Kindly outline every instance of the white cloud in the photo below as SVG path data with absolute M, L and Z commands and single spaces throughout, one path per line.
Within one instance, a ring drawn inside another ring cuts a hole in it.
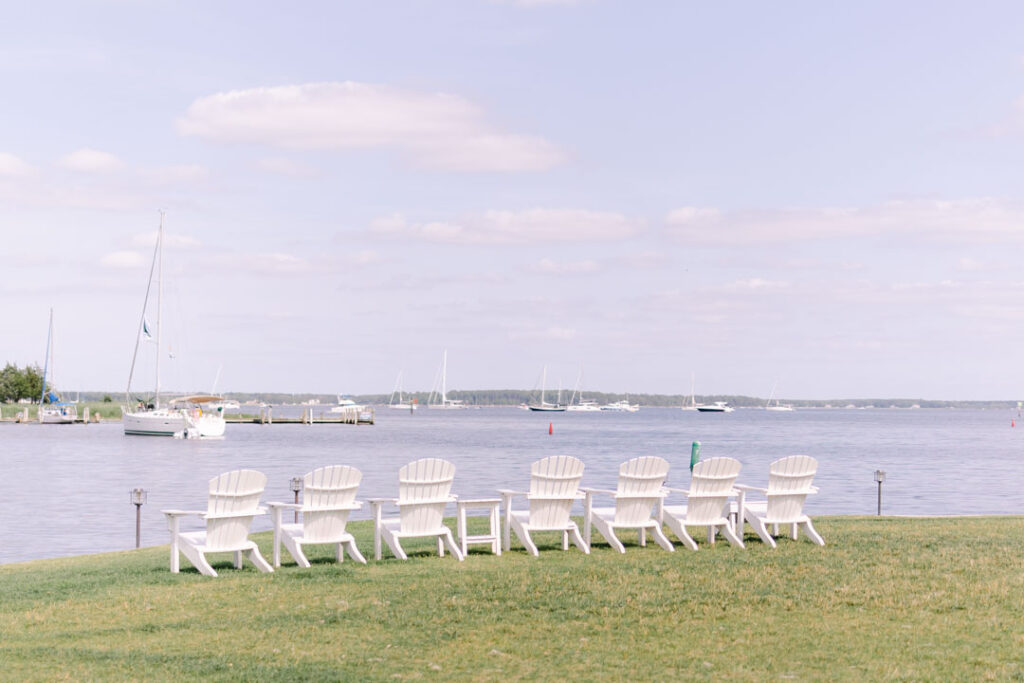
M 457 222 L 409 222 L 400 214 L 380 218 L 373 222 L 371 230 L 383 235 L 455 244 L 492 244 L 529 245 L 542 243 L 599 242 L 622 240 L 640 233 L 641 223 L 615 213 L 565 209 L 531 209 L 522 211 L 505 211 L 493 210 L 465 217 Z
M 112 154 L 88 148 L 82 148 L 63 157 L 58 161 L 58 165 L 71 170 L 88 173 L 104 173 L 118 170 L 125 165 L 119 158 Z
M 589 274 L 597 272 L 601 270 L 601 266 L 596 262 L 591 260 L 587 260 L 571 262 L 559 263 L 547 258 L 544 258 L 530 269 L 539 273 L 553 275 L 568 275 Z
M 237 271 L 256 273 L 260 275 L 293 275 L 308 274 L 316 269 L 312 263 L 305 258 L 291 254 L 279 252 L 270 253 L 247 253 L 219 254 L 210 260 L 218 267 L 228 272 Z
M 733 246 L 884 235 L 888 237 L 909 236 L 925 240 L 988 242 L 1018 241 L 1024 238 L 1024 211 L 1021 207 L 989 198 L 951 201 L 893 201 L 874 207 L 858 208 L 783 209 L 775 210 L 723 212 L 716 209 L 686 207 L 672 211 L 665 217 L 669 233 L 683 242 L 719 246 Z
M 146 265 L 149 261 L 144 255 L 134 251 L 116 251 L 104 255 L 101 260 L 101 264 L 106 267 L 117 268 L 138 268 Z
M 31 176 L 35 174 L 36 169 L 18 157 L 8 153 L 0 153 L 0 176 L 14 177 L 18 178 Z
M 527 171 L 547 169 L 564 162 L 564 154 L 556 146 L 540 137 L 500 132 L 487 122 L 481 108 L 463 97 L 442 93 L 425 93 L 381 85 L 347 81 L 260 88 L 218 93 L 195 100 L 177 124 L 180 134 L 199 137 L 215 142 L 261 144 L 288 149 L 332 150 L 385 147 L 403 150 L 419 163 L 428 167 L 461 171 Z

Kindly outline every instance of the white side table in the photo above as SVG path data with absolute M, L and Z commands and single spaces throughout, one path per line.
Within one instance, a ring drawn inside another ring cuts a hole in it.
M 460 499 L 456 501 L 457 511 L 457 530 L 460 547 L 464 556 L 467 552 L 467 545 L 472 544 L 481 544 L 486 543 L 491 545 L 491 550 L 497 555 L 501 555 L 501 547 L 499 537 L 500 523 L 499 519 L 501 500 L 496 498 L 476 499 Z M 489 534 L 483 535 L 467 535 L 467 516 L 466 512 L 467 508 L 480 509 L 487 509 L 489 513 Z

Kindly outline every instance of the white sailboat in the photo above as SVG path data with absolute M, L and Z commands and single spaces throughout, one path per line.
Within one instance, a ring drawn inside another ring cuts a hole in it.
M 219 399 L 219 397 L 185 397 L 162 407 L 160 399 L 160 363 L 162 332 L 162 253 L 164 212 L 160 211 L 161 217 L 133 356 L 122 414 L 125 435 L 168 436 L 179 438 L 215 437 L 224 436 L 226 425 L 223 415 L 223 407 L 210 400 L 195 401 L 194 399 Z M 155 392 L 152 402 L 134 401 L 131 396 L 131 385 L 138 356 L 140 342 L 144 339 L 156 341 L 155 382 Z M 157 279 L 157 308 L 155 338 L 146 321 L 146 313 L 155 272 Z M 202 410 L 205 403 L 207 410 Z
M 542 369 L 541 390 L 541 399 L 539 404 L 528 405 L 530 411 L 539 412 L 565 412 L 567 408 L 559 403 L 550 403 L 546 401 L 545 391 L 546 387 L 546 366 Z
M 73 424 L 77 419 L 77 407 L 74 403 L 62 402 L 53 390 L 47 391 L 47 378 L 53 375 L 53 308 L 50 308 L 49 328 L 40 399 L 38 407 L 38 422 L 46 424 Z
M 400 371 L 396 379 L 396 383 L 389 401 L 388 408 L 393 409 L 406 410 L 413 413 L 417 408 L 417 402 L 413 399 L 408 399 L 404 398 L 402 388 L 402 379 L 403 371 Z
M 694 379 L 694 375 L 695 374 L 691 373 L 691 393 L 690 402 L 683 405 L 681 409 L 685 411 L 696 411 L 699 409 L 695 399 L 694 387 L 695 387 Z
M 447 349 L 443 353 L 442 363 L 439 373 L 439 392 L 438 389 L 438 380 L 435 378 L 435 385 L 428 400 L 428 409 L 457 410 L 466 409 L 467 407 L 462 400 L 448 399 L 446 387 Z
M 735 411 L 727 402 L 714 402 L 713 404 L 707 405 L 701 405 L 697 406 L 697 410 L 701 412 L 720 413 L 726 413 Z
M 768 400 L 765 407 L 765 410 L 775 412 L 790 412 L 794 411 L 794 407 L 792 405 L 784 404 L 779 404 L 778 399 L 774 397 L 777 386 L 777 381 L 773 386 Z
M 582 377 L 582 367 L 580 368 L 575 386 L 568 405 L 566 407 L 567 411 L 574 412 L 600 412 L 600 407 L 597 401 L 585 399 L 580 388 Z
M 600 406 L 600 410 L 604 411 L 625 412 L 638 412 L 640 408 L 638 404 L 630 404 L 628 398 L 622 400 L 613 402 L 605 405 Z

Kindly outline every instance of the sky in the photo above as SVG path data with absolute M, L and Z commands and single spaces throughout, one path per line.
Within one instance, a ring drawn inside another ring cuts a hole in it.
M 157 301 L 144 299 L 161 210 L 165 211 L 161 384 L 177 390 L 362 394 L 390 392 L 400 371 L 405 390 L 430 390 L 447 349 L 449 389 L 535 388 L 545 366 L 548 386 L 626 393 L 739 394 L 814 399 L 876 397 L 969 400 L 1024 398 L 1021 325 L 1024 321 L 1024 6 L 1016 2 L 705 3 L 680 0 L 466 0 L 280 3 L 137 0 L 42 2 L 7 7 L 0 29 L 0 362 L 44 365 L 49 311 L 54 309 L 53 380 L 62 391 L 124 391 L 143 308 L 155 322 Z M 152 386 L 155 345 L 143 343 L 133 388 Z

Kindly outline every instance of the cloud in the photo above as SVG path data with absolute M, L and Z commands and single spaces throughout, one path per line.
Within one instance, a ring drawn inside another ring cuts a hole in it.
M 311 150 L 338 150 L 368 148 L 395 148 L 409 154 L 418 163 L 428 167 L 458 171 L 535 171 L 553 167 L 565 161 L 564 152 L 541 137 L 500 132 L 486 120 L 481 108 L 463 97 L 442 93 L 425 93 L 382 85 L 346 81 L 259 88 L 218 93 L 196 99 L 177 123 L 179 133 L 221 143 L 261 144 L 286 149 Z
M 104 255 L 101 259 L 101 264 L 106 267 L 115 268 L 138 268 L 146 265 L 149 261 L 144 255 L 134 251 L 116 251 Z
M 164 231 L 163 246 L 169 249 L 191 249 L 201 246 L 200 241 L 193 237 L 172 232 Z M 155 245 L 157 237 L 157 231 L 147 233 L 135 236 L 131 242 L 135 246 L 153 248 Z
M 36 169 L 16 156 L 8 153 L 0 153 L 0 177 L 8 177 L 21 178 L 30 176 L 35 174 Z
M 63 157 L 58 161 L 58 165 L 64 168 L 85 173 L 105 173 L 118 170 L 125 165 L 119 158 L 112 154 L 88 148 L 82 148 Z
M 586 260 L 573 262 L 557 263 L 548 258 L 544 258 L 530 269 L 536 272 L 551 275 L 569 275 L 588 274 L 595 273 L 601 270 L 601 266 L 597 262 L 590 260 Z
M 985 241 L 992 242 L 1019 241 L 1024 238 L 1024 211 L 1021 207 L 989 198 L 951 201 L 893 201 L 875 207 L 850 208 L 788 209 L 725 212 L 711 208 L 685 207 L 671 211 L 665 218 L 668 234 L 685 243 L 719 246 L 737 246 L 884 235 L 888 237 L 907 236 L 929 241 L 976 242 Z
M 410 239 L 455 244 L 479 244 L 529 245 L 545 243 L 606 242 L 626 239 L 640 233 L 641 224 L 616 213 L 563 209 L 532 209 L 521 211 L 505 211 L 493 210 L 463 218 L 457 222 L 408 222 L 401 213 L 380 218 L 372 223 L 371 229 L 378 234 Z

